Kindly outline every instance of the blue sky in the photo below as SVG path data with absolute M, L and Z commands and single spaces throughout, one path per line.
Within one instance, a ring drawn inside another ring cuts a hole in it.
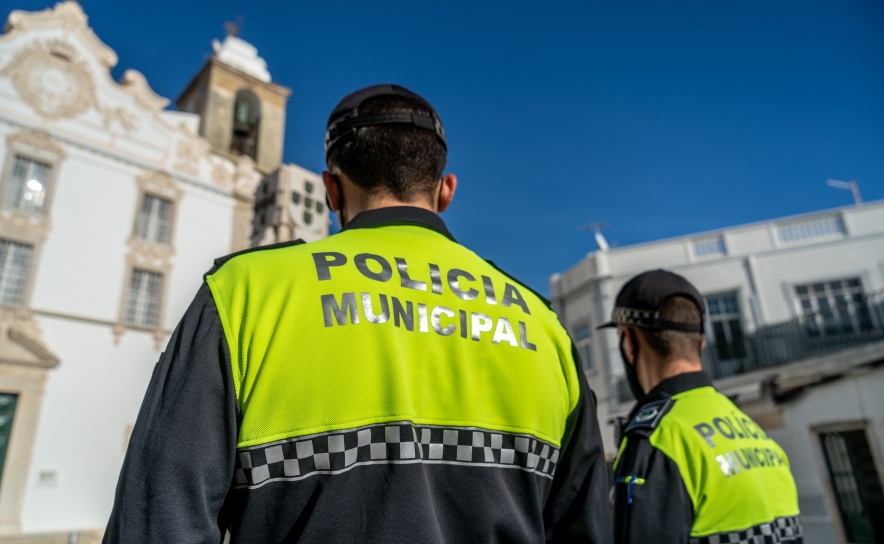
M 128 67 L 144 72 L 155 91 L 174 100 L 211 52 L 211 39 L 224 37 L 223 22 L 244 16 L 243 38 L 257 46 L 276 82 L 291 88 L 284 159 L 318 171 L 324 167 L 322 140 L 327 116 L 339 99 L 352 90 L 375 83 L 397 82 L 427 97 L 441 114 L 450 142 L 448 170 L 459 175 L 460 186 L 454 206 L 443 217 L 459 240 L 545 294 L 548 275 L 570 267 L 595 246 L 591 233 L 576 230 L 579 224 L 605 220 L 607 240 L 624 245 L 850 204 L 851 193 L 826 187 L 826 178 L 857 179 L 865 201 L 884 198 L 884 3 L 878 1 L 529 3 L 525 2 L 284 2 L 178 1 L 131 2 L 84 0 L 84 8 L 97 35 L 118 52 L 117 79 Z M 53 2 L 15 1 L 17 9 L 43 9 Z

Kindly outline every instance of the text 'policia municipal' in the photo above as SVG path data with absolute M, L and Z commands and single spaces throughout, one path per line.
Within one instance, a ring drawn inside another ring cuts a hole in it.
M 406 300 L 380 293 L 374 294 L 367 292 L 346 292 L 339 294 L 322 294 L 321 301 L 325 327 L 360 324 L 362 315 L 368 323 L 381 324 L 389 322 L 392 316 L 393 326 L 414 332 L 416 320 L 418 332 L 428 333 L 431 327 L 440 336 L 451 336 L 459 331 L 460 337 L 480 341 L 490 338 L 492 344 L 503 344 L 536 351 L 536 346 L 529 341 L 526 323 L 520 320 L 514 325 L 509 318 L 502 316 L 494 317 L 486 313 L 446 307 L 441 305 L 431 306 L 425 303 Z M 393 257 L 402 288 L 442 295 L 446 285 L 460 300 L 471 301 L 479 299 L 480 291 L 470 284 L 480 285 L 476 276 L 465 270 L 454 268 L 444 271 L 436 264 L 428 263 L 429 282 L 411 278 L 405 258 Z M 497 299 L 494 283 L 489 276 L 480 275 L 485 306 L 519 307 L 526 315 L 531 315 L 528 306 L 518 289 L 510 283 L 505 283 L 501 300 Z M 351 262 L 364 277 L 382 283 L 390 281 L 393 276 L 393 268 L 389 260 L 379 255 L 363 253 L 355 256 Z M 332 280 L 333 268 L 345 266 L 350 261 L 344 254 L 335 252 L 312 253 L 319 282 Z

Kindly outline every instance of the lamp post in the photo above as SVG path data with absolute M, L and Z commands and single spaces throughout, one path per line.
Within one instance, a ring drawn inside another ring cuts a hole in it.
M 856 206 L 860 206 L 862 203 L 862 199 L 859 191 L 857 182 L 854 180 L 847 182 L 828 178 L 827 183 L 828 186 L 841 189 L 850 190 L 852 193 Z

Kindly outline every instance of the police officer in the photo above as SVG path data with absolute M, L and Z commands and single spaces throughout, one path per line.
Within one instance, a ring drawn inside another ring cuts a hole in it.
M 627 419 L 615 464 L 615 482 L 612 490 L 615 514 L 615 540 L 619 543 L 802 543 L 796 488 L 785 453 L 763 430 L 714 387 L 708 374 L 701 370 L 701 353 L 704 343 L 704 299 L 686 279 L 669 271 L 655 270 L 638 275 L 626 283 L 618 295 L 611 322 L 601 327 L 617 327 L 627 380 L 637 401 Z
M 130 441 L 105 542 L 219 542 L 227 530 L 233 542 L 514 542 L 575 541 L 607 544 L 612 541 L 607 475 L 593 396 L 576 365 L 572 341 L 542 297 L 457 243 L 438 214 L 450 205 L 458 182 L 453 174 L 443 175 L 448 146 L 439 116 L 423 98 L 396 85 L 377 85 L 345 96 L 330 116 L 326 138 L 327 172 L 322 173 L 330 204 L 343 225 L 341 233 L 307 245 L 299 241 L 252 249 L 217 260 L 157 365 Z

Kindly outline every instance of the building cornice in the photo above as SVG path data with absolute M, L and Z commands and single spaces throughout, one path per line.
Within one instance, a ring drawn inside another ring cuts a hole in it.
M 609 255 L 614 255 L 643 250 L 653 246 L 671 244 L 682 242 L 689 242 L 698 239 L 712 238 L 716 236 L 731 235 L 748 230 L 775 227 L 790 223 L 803 221 L 835 214 L 849 214 L 854 212 L 877 208 L 884 207 L 884 200 L 878 200 L 863 203 L 861 206 L 851 205 L 787 216 L 712 230 L 693 233 L 632 244 L 611 249 L 605 252 Z M 593 251 L 590 255 L 597 253 Z
M 818 249 L 850 242 L 856 242 L 880 239 L 884 239 L 884 232 L 859 235 L 853 235 L 816 242 L 780 247 L 754 252 L 744 253 L 697 261 L 666 265 L 666 269 L 676 272 L 688 269 L 739 262 L 751 257 L 756 258 L 764 258 L 774 255 L 782 255 L 792 253 L 811 248 Z M 636 269 L 622 272 L 612 272 L 602 275 L 590 275 L 577 282 L 568 289 L 564 290 L 565 275 L 577 266 L 576 265 L 564 273 L 559 274 L 558 281 L 562 287 L 562 292 L 552 297 L 555 300 L 562 300 L 583 289 L 594 282 L 637 274 Z M 595 258 L 594 252 L 583 259 L 585 260 Z
M 180 172 L 174 171 L 151 162 L 136 158 L 121 152 L 85 142 L 78 138 L 67 135 L 38 124 L 25 121 L 0 113 L 0 122 L 4 122 L 10 125 L 28 130 L 45 132 L 60 142 L 123 162 L 144 170 L 151 170 L 165 174 L 185 184 L 205 190 L 226 197 L 232 197 L 234 192 L 231 188 L 221 187 L 215 183 L 206 181 Z

